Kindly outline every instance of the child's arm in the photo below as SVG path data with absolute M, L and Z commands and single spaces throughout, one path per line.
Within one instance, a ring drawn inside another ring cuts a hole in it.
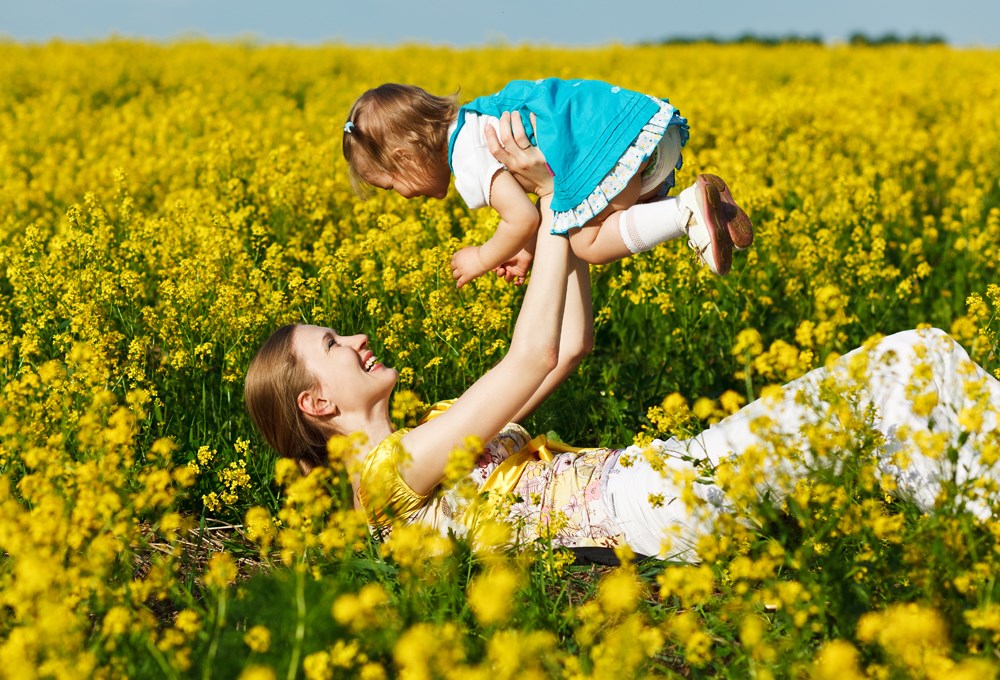
M 554 189 L 552 172 L 540 150 L 530 143 L 520 114 L 516 111 L 512 113 L 504 112 L 500 118 L 498 129 L 489 126 L 484 131 L 488 147 L 493 156 L 507 168 L 525 191 L 540 197 L 552 195 Z M 527 244 L 520 252 L 494 270 L 497 275 L 503 277 L 507 281 L 519 285 L 525 281 L 534 255 L 535 239 L 528 239 Z M 537 129 L 535 114 L 531 113 L 530 120 L 532 128 Z
M 500 216 L 501 220 L 493 236 L 480 246 L 471 246 L 458 251 L 453 257 L 451 263 L 452 274 L 460 288 L 469 281 L 503 264 L 515 256 L 536 232 L 540 221 L 538 210 L 517 181 L 510 173 L 504 170 L 497 173 L 491 186 L 490 203 Z

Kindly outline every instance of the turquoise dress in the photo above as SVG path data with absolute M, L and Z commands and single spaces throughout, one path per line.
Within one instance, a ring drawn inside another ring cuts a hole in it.
M 601 196 L 610 193 L 608 179 L 614 179 L 612 188 L 619 191 L 655 149 L 669 126 L 678 126 L 682 147 L 689 137 L 687 122 L 668 101 L 595 80 L 566 80 L 550 78 L 536 81 L 513 81 L 495 94 L 477 98 L 462 107 L 449 141 L 449 163 L 454 173 L 452 158 L 455 141 L 464 124 L 467 112 L 498 117 L 504 112 L 520 112 L 531 142 L 543 152 L 554 175 L 554 192 L 551 207 L 554 213 L 578 214 L 575 222 L 597 213 L 608 204 Z M 529 121 L 530 112 L 536 115 L 537 130 L 532 130 Z

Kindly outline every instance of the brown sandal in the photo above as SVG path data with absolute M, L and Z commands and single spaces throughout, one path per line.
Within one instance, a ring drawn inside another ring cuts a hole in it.
M 754 236 L 752 223 L 749 217 L 745 212 L 734 200 L 725 181 L 721 177 L 711 174 L 703 174 L 699 176 L 716 188 L 723 203 L 723 210 L 730 235 L 735 249 L 740 250 L 746 249 L 752 244 Z
M 693 218 L 687 225 L 688 244 L 713 273 L 720 275 L 726 275 L 731 268 L 733 245 L 725 220 L 723 203 L 716 187 L 700 175 L 694 185 L 682 191 L 679 197 L 681 206 L 689 210 Z

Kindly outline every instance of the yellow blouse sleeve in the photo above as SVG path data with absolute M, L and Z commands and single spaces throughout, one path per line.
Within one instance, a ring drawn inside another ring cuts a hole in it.
M 450 399 L 439 401 L 430 406 L 426 412 L 424 412 L 418 422 L 418 425 L 434 419 L 443 413 L 458 400 L 454 399 Z
M 399 469 L 399 464 L 406 454 L 399 440 L 409 431 L 402 429 L 396 431 L 377 445 L 366 457 L 362 466 L 358 495 L 370 522 L 380 526 L 388 524 L 393 519 L 406 520 L 423 506 L 431 494 L 418 494 L 402 479 Z
M 417 493 L 401 478 L 400 465 L 407 455 L 401 444 L 401 439 L 410 430 L 402 429 L 396 431 L 377 445 L 366 457 L 362 466 L 358 495 L 370 522 L 378 526 L 385 526 L 393 520 L 407 520 L 426 505 L 434 490 L 424 494 Z M 513 490 L 528 463 L 533 460 L 551 461 L 554 453 L 579 452 L 585 450 L 549 440 L 543 434 L 533 439 L 499 465 L 481 486 L 480 491 L 489 492 L 492 498 L 498 499 Z M 423 423 L 443 413 L 455 400 L 435 403 L 419 421 Z M 472 518 L 467 511 L 465 515 L 466 524 L 472 526 Z

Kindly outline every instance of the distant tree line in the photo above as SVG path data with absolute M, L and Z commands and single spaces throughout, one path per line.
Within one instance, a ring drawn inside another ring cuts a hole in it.
M 765 35 L 748 32 L 729 38 L 724 38 L 712 35 L 700 36 L 673 36 L 651 41 L 643 41 L 643 45 L 681 45 L 697 43 L 726 44 L 750 44 L 770 46 L 789 44 L 810 44 L 821 45 L 826 42 L 820 34 L 805 34 Z M 935 34 L 914 34 L 904 36 L 891 32 L 875 36 L 860 32 L 855 32 L 849 35 L 847 42 L 852 45 L 861 46 L 918 45 L 937 45 L 946 44 L 945 37 Z

